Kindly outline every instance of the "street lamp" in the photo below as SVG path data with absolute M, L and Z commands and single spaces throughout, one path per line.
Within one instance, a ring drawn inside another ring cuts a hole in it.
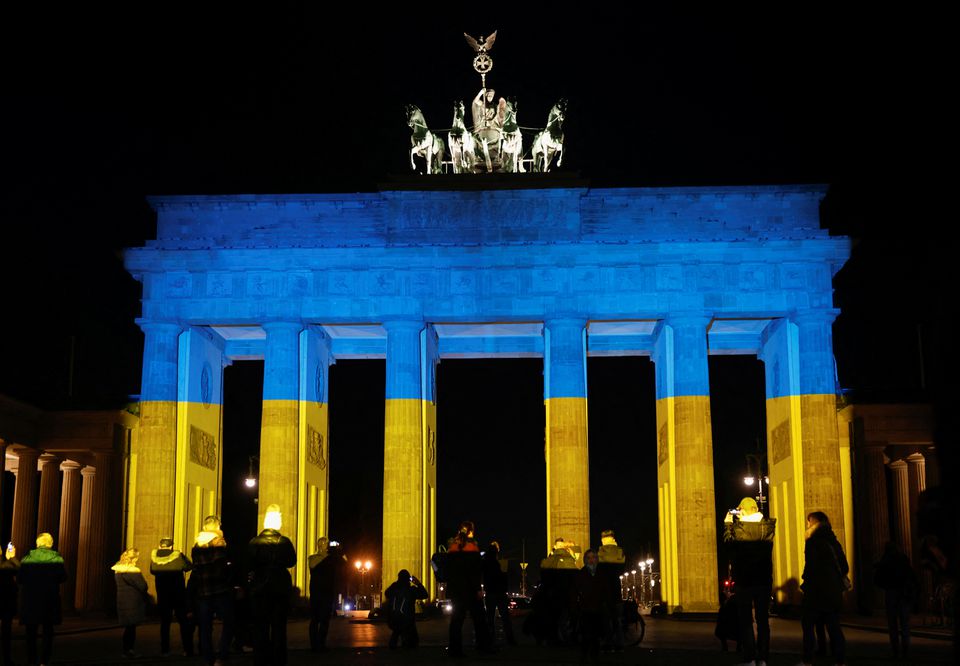
M 364 590 L 364 577 L 372 568 L 372 562 L 369 560 L 364 561 L 356 560 L 354 565 L 360 574 L 360 593 L 358 596 L 358 601 L 357 605 L 359 611 L 360 602 L 365 595 L 363 594 Z
M 254 472 L 253 462 L 255 458 L 259 461 L 259 456 L 249 455 L 249 461 L 248 474 L 244 481 L 246 488 L 251 489 L 255 488 L 257 484 L 257 478 Z
M 743 477 L 744 484 L 752 487 L 756 481 L 759 492 L 756 497 L 759 507 L 760 513 L 765 515 L 764 508 L 766 500 L 763 490 L 764 484 L 769 485 L 769 478 L 763 472 L 761 457 L 753 454 L 745 454 L 748 461 L 748 474 Z M 750 472 L 749 460 L 753 459 L 756 463 L 758 475 L 755 478 Z

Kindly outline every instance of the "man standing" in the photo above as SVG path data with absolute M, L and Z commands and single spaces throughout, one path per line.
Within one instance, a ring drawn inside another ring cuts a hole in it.
M 571 606 L 578 612 L 581 635 L 582 656 L 584 660 L 588 657 L 594 662 L 599 654 L 600 641 L 604 633 L 605 608 L 610 595 L 608 581 L 606 577 L 598 573 L 598 553 L 590 548 L 584 554 L 584 567 L 575 574 L 574 583 L 571 593 L 573 597 Z
M 498 541 L 491 541 L 483 555 L 483 584 L 484 588 L 487 623 L 492 642 L 495 638 L 495 615 L 499 611 L 505 639 L 508 645 L 516 645 L 511 619 L 509 613 L 507 595 L 508 577 L 500 557 L 500 549 Z
M 61 610 L 60 586 L 66 579 L 66 572 L 63 559 L 57 551 L 53 550 L 53 537 L 48 533 L 41 533 L 36 540 L 36 548 L 30 551 L 22 560 L 18 577 L 18 581 L 22 589 L 20 615 L 21 624 L 26 625 L 28 664 L 49 664 L 51 659 L 53 636 L 53 626 L 62 623 Z M 43 635 L 40 660 L 37 659 L 37 632 L 41 625 L 43 629 Z
M 755 499 L 744 496 L 736 511 L 731 511 L 725 519 L 724 540 L 729 550 L 736 592 L 735 596 L 741 647 L 745 663 L 765 666 L 769 653 L 770 632 L 769 623 L 769 604 L 772 588 L 772 554 L 776 520 L 766 519 L 759 513 Z M 754 615 L 756 620 L 756 640 L 754 636 L 753 625 Z
M 188 586 L 195 603 L 201 653 L 208 664 L 213 666 L 216 660 L 222 661 L 227 659 L 233 634 L 235 614 L 234 601 L 235 596 L 233 566 L 227 552 L 227 546 L 220 528 L 220 519 L 214 515 L 204 519 L 203 529 L 198 535 L 192 550 L 193 569 Z M 218 650 L 214 652 L 213 641 L 213 626 L 214 616 L 219 617 L 223 624 Z
M 320 537 L 317 544 L 318 551 L 307 559 L 310 572 L 310 600 L 311 620 L 309 626 L 310 648 L 315 652 L 325 651 L 329 625 L 338 586 L 347 561 L 338 542 L 330 542 L 327 537 Z
M 279 505 L 271 504 L 267 508 L 264 520 L 264 529 L 250 541 L 248 548 L 248 560 L 250 568 L 250 585 L 256 631 L 254 661 L 257 666 L 265 665 L 284 666 L 287 661 L 287 647 L 286 626 L 292 588 L 292 580 L 288 569 L 296 565 L 296 553 L 292 542 L 280 533 L 282 518 Z
M 188 618 L 185 588 L 184 574 L 192 570 L 192 563 L 181 551 L 173 549 L 173 538 L 162 538 L 158 548 L 152 551 L 150 569 L 155 578 L 158 608 L 161 622 L 160 627 L 161 655 L 166 656 L 170 651 L 170 626 L 174 616 L 179 626 L 183 656 L 193 656 L 193 622 Z
M 480 550 L 474 535 L 474 524 L 469 521 L 463 521 L 460 525 L 457 535 L 449 540 L 447 551 L 447 596 L 452 601 L 453 607 L 449 629 L 449 642 L 448 651 L 451 656 L 458 657 L 463 656 L 462 643 L 462 628 L 467 612 L 472 616 L 478 649 L 482 652 L 491 650 L 489 636 L 483 607 L 482 576 L 482 566 Z

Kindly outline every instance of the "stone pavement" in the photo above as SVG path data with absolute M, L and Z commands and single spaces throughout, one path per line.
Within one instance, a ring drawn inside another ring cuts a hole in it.
M 529 637 L 520 635 L 520 646 L 503 647 L 494 655 L 479 655 L 468 648 L 466 658 L 454 660 L 446 656 L 444 649 L 447 626 L 445 617 L 418 622 L 422 645 L 415 651 L 390 651 L 385 646 L 390 632 L 383 622 L 354 621 L 338 618 L 332 621 L 327 653 L 315 654 L 308 650 L 307 620 L 296 618 L 289 625 L 290 665 L 354 664 L 361 666 L 372 664 L 394 664 L 408 666 L 423 664 L 580 664 L 580 655 L 577 647 L 537 647 Z M 159 624 L 150 622 L 138 628 L 137 649 L 143 656 L 136 660 L 123 659 L 120 654 L 120 630 L 107 620 L 68 618 L 55 641 L 53 664 L 121 664 L 183 666 L 203 666 L 199 658 L 159 657 Z M 648 618 L 646 636 L 640 646 L 615 654 L 600 655 L 600 664 L 715 664 L 726 666 L 739 663 L 736 653 L 722 653 L 713 634 L 714 622 Z M 900 664 L 890 657 L 887 636 L 879 628 L 876 618 L 866 618 L 872 622 L 862 628 L 846 627 L 848 664 Z M 771 618 L 773 656 L 769 662 L 773 666 L 793 665 L 799 661 L 800 627 L 796 620 Z M 927 632 L 914 638 L 911 664 L 954 664 L 949 632 Z M 17 664 L 25 662 L 22 627 L 15 630 L 14 659 Z M 252 653 L 236 654 L 231 663 L 237 666 L 253 664 Z M 470 621 L 465 624 L 465 645 L 469 645 L 472 637 Z M 174 649 L 180 648 L 175 626 L 172 639 Z M 514 625 L 519 626 L 523 619 L 517 617 Z

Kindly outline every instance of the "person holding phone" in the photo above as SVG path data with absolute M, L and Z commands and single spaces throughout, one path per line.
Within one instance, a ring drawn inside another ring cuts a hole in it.
M 410 574 L 405 568 L 399 571 L 397 580 L 387 588 L 384 594 L 389 604 L 389 614 L 388 623 L 392 633 L 389 644 L 390 649 L 396 649 L 400 640 L 405 648 L 414 648 L 418 646 L 419 640 L 415 619 L 415 608 L 416 600 L 428 598 L 428 593 L 418 579 Z

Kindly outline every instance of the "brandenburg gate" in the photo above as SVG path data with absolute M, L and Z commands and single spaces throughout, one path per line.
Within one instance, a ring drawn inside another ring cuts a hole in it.
M 189 548 L 205 514 L 231 511 L 221 504 L 223 367 L 240 358 L 264 361 L 259 506 L 278 503 L 299 554 L 296 581 L 305 590 L 307 559 L 318 536 L 326 535 L 329 476 L 328 417 L 328 368 L 340 358 L 386 359 L 382 567 L 386 578 L 404 567 L 429 581 L 429 556 L 436 548 L 437 448 L 445 445 L 436 425 L 435 367 L 446 358 L 542 357 L 546 427 L 545 459 L 547 542 L 559 535 L 585 546 L 599 540 L 589 523 L 587 356 L 646 355 L 656 369 L 657 430 L 649 461 L 658 468 L 660 551 L 664 598 L 672 610 L 709 611 L 718 607 L 717 541 L 708 367 L 709 354 L 756 355 L 765 365 L 770 508 L 778 523 L 775 551 L 775 585 L 787 590 L 802 572 L 804 514 L 824 510 L 847 546 L 852 532 L 848 452 L 838 436 L 832 333 L 832 278 L 849 256 L 849 241 L 819 228 L 819 205 L 826 188 L 810 186 L 589 189 L 542 178 L 523 189 L 438 187 L 357 194 L 152 197 L 158 221 L 157 239 L 125 253 L 126 268 L 143 284 L 142 328 L 145 338 L 139 435 L 131 460 L 131 544 L 148 553 L 161 536 L 174 535 L 177 547 Z

